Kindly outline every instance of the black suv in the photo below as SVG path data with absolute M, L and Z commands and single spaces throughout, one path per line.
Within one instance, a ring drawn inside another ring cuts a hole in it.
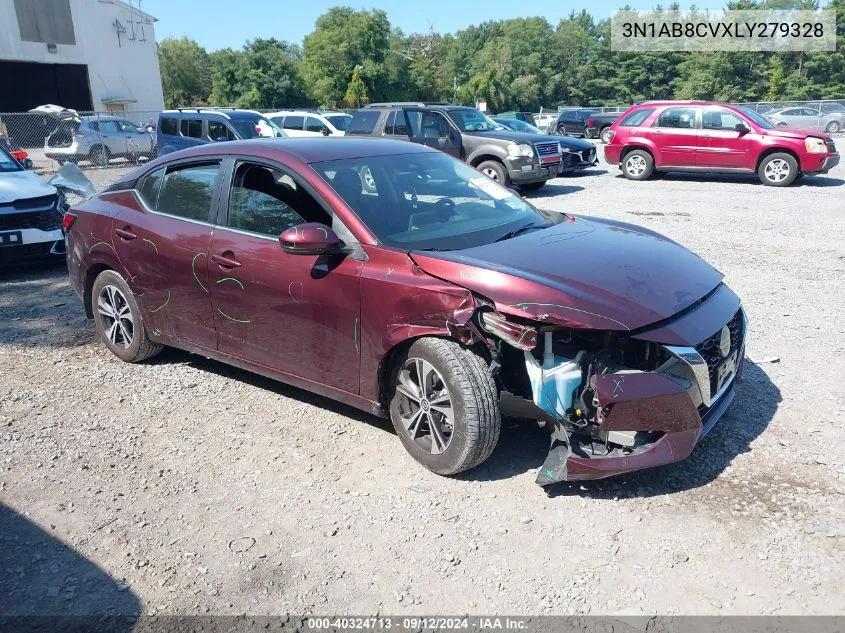
M 623 113 L 603 113 L 588 109 L 567 109 L 560 113 L 555 130 L 560 134 L 571 134 L 582 135 L 586 138 L 600 138 L 603 143 L 608 144 L 611 138 L 609 129 L 612 124 Z
M 572 138 L 552 136 L 511 131 L 496 123 L 476 108 L 441 104 L 419 103 L 378 103 L 365 106 L 355 114 L 346 131 L 347 136 L 360 135 L 408 140 L 439 149 L 464 161 L 505 186 L 513 184 L 527 190 L 538 190 L 548 180 L 561 174 L 579 171 L 597 164 L 595 147 L 591 143 Z

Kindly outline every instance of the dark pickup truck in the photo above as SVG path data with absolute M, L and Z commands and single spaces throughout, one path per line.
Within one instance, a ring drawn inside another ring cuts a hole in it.
M 367 105 L 356 113 L 346 129 L 346 136 L 368 136 L 407 140 L 439 149 L 462 160 L 505 186 L 514 185 L 526 190 L 538 190 L 548 180 L 563 174 L 582 170 L 597 164 L 595 147 L 590 143 L 572 138 L 517 132 L 506 129 L 475 108 L 442 104 L 406 103 L 381 103 Z
M 555 130 L 559 134 L 582 135 L 586 138 L 600 138 L 603 143 L 608 143 L 610 139 L 608 131 L 612 124 L 623 113 L 603 113 L 588 109 L 568 109 L 560 112 Z

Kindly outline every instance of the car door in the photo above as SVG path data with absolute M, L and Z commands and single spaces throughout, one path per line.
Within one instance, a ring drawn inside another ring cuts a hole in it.
M 728 109 L 716 106 L 703 108 L 701 115 L 701 141 L 696 152 L 696 165 L 700 167 L 726 168 L 731 169 L 748 167 L 751 162 L 752 145 L 759 142 L 759 137 L 751 132 L 740 132 L 736 130 L 737 125 L 743 125 L 750 130 L 751 126 L 737 115 Z
M 405 114 L 410 124 L 412 136 L 410 140 L 445 152 L 458 158 L 462 156 L 461 134 L 442 113 L 435 111 L 409 108 L 405 110 Z
M 181 148 L 191 147 L 207 143 L 203 130 L 204 126 L 204 120 L 200 118 L 184 118 L 180 120 L 180 132 L 182 139 Z
M 114 233 L 113 243 L 128 276 L 127 281 L 139 300 L 148 332 L 158 332 L 195 346 L 216 349 L 217 333 L 214 324 L 208 278 L 208 254 L 220 185 L 220 159 L 205 158 L 181 161 L 154 169 L 139 180 L 133 204 L 123 206 L 112 222 Z
M 805 108 L 801 108 L 801 127 L 808 129 L 818 130 L 823 128 L 821 115 L 819 111 L 811 108 L 803 107 Z
M 101 119 L 99 122 L 99 131 L 103 142 L 106 146 L 111 156 L 122 156 L 127 154 L 127 140 L 117 120 L 113 119 Z
M 318 137 L 324 135 L 323 130 L 329 131 L 325 123 L 315 116 L 305 116 L 305 121 L 303 135 L 311 137 Z
M 119 120 L 117 122 L 121 132 L 124 136 L 127 146 L 127 153 L 134 156 L 151 153 L 153 142 L 150 133 L 138 125 L 126 120 Z
M 307 136 L 307 133 L 303 130 L 305 117 L 300 115 L 285 115 L 285 116 L 282 128 L 290 137 L 296 137 Z
M 685 106 L 667 108 L 660 113 L 650 128 L 645 129 L 645 135 L 653 141 L 659 153 L 657 160 L 658 166 L 692 167 L 696 165 L 696 154 L 700 144 L 699 115 L 699 108 Z
M 212 237 L 209 259 L 209 282 L 220 351 L 251 363 L 354 393 L 358 392 L 361 260 L 342 256 L 293 255 L 282 251 L 278 237 L 285 229 L 307 222 L 334 223 L 328 205 L 316 197 L 291 170 L 277 163 L 243 157 L 232 161 L 223 196 L 225 210 Z M 343 233 L 334 219 L 337 232 Z

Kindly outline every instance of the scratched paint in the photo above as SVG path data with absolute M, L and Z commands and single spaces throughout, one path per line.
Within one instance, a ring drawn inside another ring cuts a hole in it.
M 545 307 L 556 307 L 564 310 L 568 310 L 609 320 L 620 325 L 627 330 L 631 329 L 624 324 L 616 320 L 606 316 L 575 308 L 559 304 L 526 302 L 527 303 L 518 303 L 511 306 L 521 310 L 526 311 L 528 306 Z M 548 316 L 547 314 L 545 315 L 540 315 L 540 318 L 544 318 Z
M 114 252 L 116 252 L 113 246 L 107 242 L 101 241 L 94 244 L 88 249 L 89 255 L 93 249 L 101 245 L 106 246 L 112 250 Z
M 157 308 L 148 310 L 152 313 L 158 312 L 159 311 L 165 307 L 169 302 L 171 297 L 171 293 L 168 289 L 167 293 L 167 297 L 166 301 L 162 305 Z
M 216 284 L 219 284 L 227 282 L 231 282 L 235 283 L 240 286 L 241 290 L 245 290 L 243 283 L 239 280 L 235 278 L 231 277 L 226 277 L 220 279 L 216 281 Z
M 354 321 L 354 329 L 353 331 L 355 348 L 356 354 L 360 353 L 359 348 L 358 320 L 357 316 Z
M 149 244 L 155 249 L 156 253 L 157 257 L 159 253 L 157 247 L 154 242 L 146 238 L 143 238 L 143 241 Z
M 198 284 L 204 292 L 209 293 L 209 291 L 202 283 L 196 273 L 195 264 L 197 258 L 201 256 L 206 256 L 206 253 L 202 252 L 198 252 L 192 260 L 192 272 L 195 279 Z
M 244 320 L 235 318 L 230 316 L 224 312 L 218 307 L 217 312 L 224 317 L 234 322 L 242 323 L 247 324 L 251 322 L 250 320 Z
M 288 288 L 289 294 L 293 303 L 299 303 L 303 301 L 304 297 L 304 288 L 302 282 L 295 281 L 290 283 Z

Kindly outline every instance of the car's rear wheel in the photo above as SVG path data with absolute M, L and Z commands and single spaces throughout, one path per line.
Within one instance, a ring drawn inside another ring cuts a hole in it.
M 436 338 L 423 338 L 417 340 L 393 362 L 390 374 L 391 398 L 389 408 L 391 420 L 403 445 L 413 458 L 428 469 L 440 475 L 451 475 L 473 468 L 487 459 L 497 445 L 501 424 L 497 391 L 488 367 L 482 358 L 453 341 Z
M 108 165 L 109 161 L 109 153 L 107 148 L 102 145 L 97 145 L 90 150 L 89 157 L 93 165 L 99 167 L 104 167 Z
M 654 162 L 651 154 L 643 150 L 633 150 L 624 155 L 622 162 L 622 170 L 625 177 L 634 180 L 646 180 L 651 176 L 654 170 Z
M 500 184 L 506 187 L 510 186 L 510 179 L 504 165 L 496 161 L 489 160 L 481 163 L 477 166 L 478 170 Z
M 132 363 L 143 361 L 157 354 L 163 349 L 162 345 L 150 341 L 146 333 L 139 308 L 132 292 L 121 275 L 112 270 L 106 270 L 99 274 L 94 283 L 91 294 L 92 310 L 95 322 L 95 328 L 99 337 L 111 352 L 124 361 Z
M 773 153 L 764 158 L 759 167 L 757 172 L 759 178 L 764 185 L 773 186 L 787 186 L 793 183 L 797 178 L 799 174 L 798 163 L 794 157 L 785 153 Z
M 612 130 L 608 126 L 601 131 L 600 135 L 600 139 L 603 144 L 608 144 L 611 142 L 613 134 Z
M 831 133 L 836 133 L 841 130 L 841 126 L 839 122 L 835 121 L 830 121 L 826 127 L 826 132 Z

